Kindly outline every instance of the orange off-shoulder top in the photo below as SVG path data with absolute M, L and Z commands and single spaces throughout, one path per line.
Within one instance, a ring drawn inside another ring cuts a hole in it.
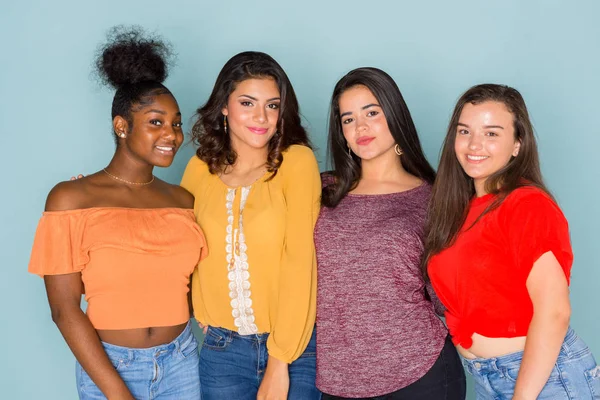
M 87 314 L 95 329 L 130 329 L 163 326 L 173 326 L 186 322 L 190 317 L 187 297 L 189 280 L 199 261 L 207 255 L 206 241 L 191 209 L 171 208 L 145 209 L 103 207 L 62 211 L 44 212 L 37 228 L 28 271 L 40 276 L 81 273 L 87 304 Z

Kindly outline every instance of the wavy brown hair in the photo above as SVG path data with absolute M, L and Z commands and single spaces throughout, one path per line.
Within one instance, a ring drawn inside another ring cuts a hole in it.
M 286 74 L 280 65 L 270 56 L 262 52 L 246 51 L 233 56 L 224 66 L 218 76 L 212 92 L 206 103 L 197 110 L 197 119 L 192 128 L 191 133 L 193 142 L 198 146 L 196 153 L 199 158 L 207 164 L 211 173 L 222 173 L 226 167 L 235 164 L 237 155 L 231 146 L 230 136 L 225 133 L 222 110 L 226 106 L 230 94 L 234 91 L 237 84 L 248 79 L 255 79 L 270 78 L 274 79 L 279 89 L 281 101 L 278 120 L 276 126 L 276 132 L 268 144 L 267 170 L 272 173 L 270 179 L 275 176 L 283 160 L 283 152 L 291 145 L 298 144 L 311 147 L 307 133 L 301 123 L 298 102 L 293 88 Z
M 473 225 L 485 214 L 497 208 L 512 191 L 522 186 L 534 186 L 544 191 L 552 198 L 543 181 L 534 130 L 522 95 L 515 89 L 509 86 L 494 84 L 480 84 L 469 89 L 459 99 L 454 109 L 443 145 L 436 179 L 433 187 L 426 226 L 425 249 L 422 266 L 424 277 L 428 280 L 427 267 L 429 258 L 452 245 L 465 221 L 470 200 L 475 194 L 473 179 L 466 174 L 458 161 L 455 151 L 455 140 L 457 127 L 463 108 L 467 103 L 475 105 L 490 101 L 504 104 L 513 117 L 515 138 L 520 141 L 520 148 L 517 156 L 511 158 L 507 165 L 486 179 L 485 186 L 486 193 L 499 194 L 477 219 Z

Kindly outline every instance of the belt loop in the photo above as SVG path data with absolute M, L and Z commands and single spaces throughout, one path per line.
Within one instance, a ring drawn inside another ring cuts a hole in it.
M 176 338 L 174 341 L 175 349 L 174 349 L 176 353 L 182 352 L 181 351 L 181 345 L 180 340 L 185 339 L 183 338 Z

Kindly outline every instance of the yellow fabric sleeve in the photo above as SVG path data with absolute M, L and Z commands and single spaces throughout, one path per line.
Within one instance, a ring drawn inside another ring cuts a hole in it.
M 320 208 L 321 185 L 318 165 L 312 150 L 304 146 L 293 146 L 284 156 L 284 160 L 280 169 L 283 180 L 283 190 L 287 206 L 285 238 L 280 270 L 279 303 L 272 329 L 267 344 L 269 355 L 285 362 L 290 363 L 299 357 L 307 346 L 314 328 L 316 313 L 316 259 L 313 232 Z

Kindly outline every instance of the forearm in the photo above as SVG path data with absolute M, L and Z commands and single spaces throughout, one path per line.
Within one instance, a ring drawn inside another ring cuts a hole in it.
M 536 399 L 546 383 L 549 377 L 558 357 L 562 343 L 566 334 L 569 324 L 569 317 L 567 313 L 560 314 L 552 313 L 537 315 L 534 313 L 528 332 L 523 356 L 514 393 L 513 400 L 523 400 Z
M 287 399 L 289 390 L 289 372 L 288 363 L 287 363 L 269 355 L 267 365 L 264 376 L 259 388 L 257 395 L 257 400 L 269 400 L 273 399 L 277 400 L 281 399 L 282 400 Z
M 55 322 L 69 347 L 81 365 L 93 381 L 108 399 L 134 399 L 127 387 L 113 366 L 107 355 L 95 330 L 88 318 L 81 309 L 65 310 L 58 317 L 54 317 Z

